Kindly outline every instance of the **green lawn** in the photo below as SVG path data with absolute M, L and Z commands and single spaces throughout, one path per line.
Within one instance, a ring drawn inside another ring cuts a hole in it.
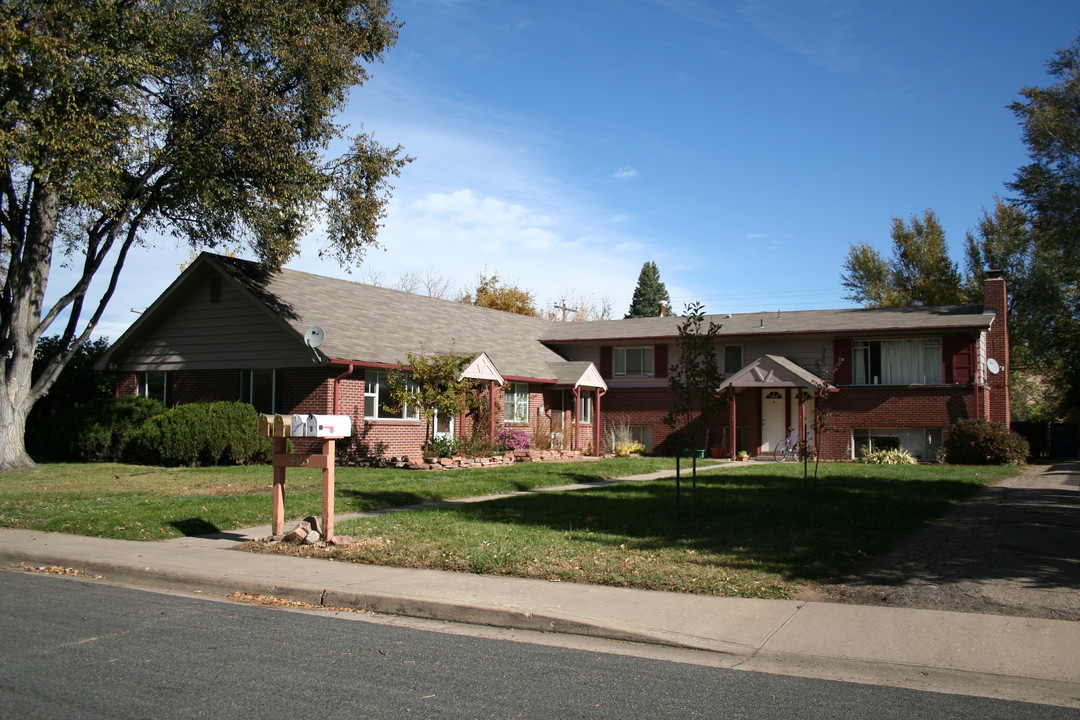
M 272 468 L 263 466 L 196 468 L 164 468 L 114 464 L 42 463 L 36 470 L 0 473 L 0 527 L 24 528 L 121 539 L 152 540 L 269 524 Z M 338 514 L 438 500 L 597 480 L 674 467 L 673 461 L 659 458 L 627 458 L 564 464 L 523 463 L 511 467 L 429 472 L 390 469 L 338 468 L 336 472 L 336 507 Z M 321 474 L 318 470 L 288 469 L 286 485 L 286 512 L 288 519 L 321 514 Z
M 482 503 L 397 513 L 337 523 L 336 531 L 358 540 L 348 548 L 292 547 L 249 544 L 246 549 L 375 564 L 439 569 L 742 597 L 788 597 L 805 583 L 843 578 L 984 485 L 1016 473 L 1015 467 L 883 466 L 825 463 L 818 481 L 803 481 L 801 464 L 737 465 L 699 475 L 695 510 L 688 478 L 684 478 L 680 516 L 676 517 L 675 480 L 617 484 L 570 492 L 541 493 Z M 123 539 L 154 540 L 269 523 L 272 470 L 268 467 L 170 469 L 113 464 L 43 464 L 37 470 L 0 474 L 0 525 Z M 336 510 L 342 513 L 613 478 L 674 467 L 671 459 L 628 458 L 561 464 L 523 463 L 508 467 L 426 473 L 404 470 L 338 468 L 336 479 Z M 290 468 L 287 477 L 286 510 L 289 518 L 321 514 L 320 471 Z
M 253 546 L 249 549 L 384 565 L 428 568 L 729 596 L 785 598 L 808 582 L 839 579 L 866 564 L 919 526 L 940 516 L 952 503 L 969 496 L 983 485 L 1016 473 L 1016 469 L 937 466 L 877 466 L 823 463 L 819 481 L 804 484 L 801 465 L 769 465 L 731 467 L 698 477 L 697 512 L 692 514 L 689 488 L 683 485 L 683 517 L 675 517 L 674 480 L 614 485 L 563 493 L 545 493 L 477 504 L 413 511 L 338 523 L 336 532 L 354 536 L 357 545 L 345 548 Z

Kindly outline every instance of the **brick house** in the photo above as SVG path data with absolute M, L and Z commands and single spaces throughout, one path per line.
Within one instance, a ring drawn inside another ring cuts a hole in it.
M 437 433 L 451 435 L 519 427 L 539 440 L 592 454 L 605 450 L 607 430 L 622 425 L 655 453 L 672 452 L 671 429 L 662 421 L 672 401 L 667 369 L 677 361 L 678 316 L 571 323 L 553 322 L 291 270 L 268 275 L 251 262 L 204 253 L 123 334 L 98 364 L 122 373 L 116 393 L 155 396 L 170 404 L 217 400 L 243 400 L 263 412 L 350 414 L 357 443 L 383 444 L 391 455 L 418 455 L 428 426 L 415 408 L 385 410 L 386 373 L 400 366 L 408 353 L 436 354 L 450 352 L 473 358 L 464 375 L 483 384 L 487 412 L 473 417 L 434 419 Z M 711 316 L 722 327 L 716 344 L 729 411 L 715 422 L 712 435 L 726 452 L 771 453 L 791 427 L 812 426 L 815 413 L 826 413 L 828 432 L 815 440 L 823 458 L 850 459 L 859 447 L 901 447 L 924 459 L 932 459 L 949 426 L 958 418 L 983 418 L 1009 424 L 1008 345 L 1005 281 L 992 272 L 984 285 L 985 305 L 833 310 Z M 825 368 L 835 368 L 825 401 L 816 400 Z M 322 329 L 315 347 L 306 340 L 315 326 Z

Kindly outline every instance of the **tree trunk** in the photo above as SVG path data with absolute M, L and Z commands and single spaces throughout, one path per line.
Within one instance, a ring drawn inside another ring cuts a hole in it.
M 26 420 L 29 409 L 16 407 L 9 402 L 7 397 L 0 401 L 0 471 L 30 468 L 34 467 L 34 463 L 26 452 L 24 438 L 25 434 Z

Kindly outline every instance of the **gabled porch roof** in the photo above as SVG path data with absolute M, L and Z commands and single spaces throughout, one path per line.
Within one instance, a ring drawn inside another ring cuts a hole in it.
M 792 387 L 797 388 L 820 388 L 826 385 L 824 381 L 787 358 L 782 356 L 765 354 L 758 358 L 723 382 L 718 389 L 755 387 L 764 388 Z
M 561 386 L 580 387 L 607 390 L 607 385 L 592 362 L 582 361 L 566 361 L 549 363 L 550 368 L 556 377 L 556 384 Z

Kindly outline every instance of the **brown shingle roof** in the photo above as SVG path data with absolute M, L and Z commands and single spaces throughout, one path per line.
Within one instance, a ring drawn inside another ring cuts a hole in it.
M 325 340 L 318 350 L 327 358 L 363 362 L 394 364 L 404 361 L 408 353 L 451 353 L 474 355 L 485 352 L 504 376 L 556 380 L 548 363 L 562 360 L 561 356 L 537 341 L 540 336 L 547 333 L 551 323 L 545 320 L 288 269 L 268 274 L 252 262 L 208 254 L 208 260 L 227 272 L 263 302 L 274 309 L 301 339 L 308 328 L 319 325 L 325 332 Z
M 958 329 L 980 330 L 989 328 L 994 315 L 985 313 L 981 305 L 960 306 L 875 308 L 748 313 L 706 316 L 705 325 L 712 321 L 722 325 L 719 335 L 728 336 L 821 333 L 837 334 Z M 683 318 L 678 316 L 566 323 L 552 323 L 540 340 L 551 344 L 607 340 L 628 340 L 676 337 Z

